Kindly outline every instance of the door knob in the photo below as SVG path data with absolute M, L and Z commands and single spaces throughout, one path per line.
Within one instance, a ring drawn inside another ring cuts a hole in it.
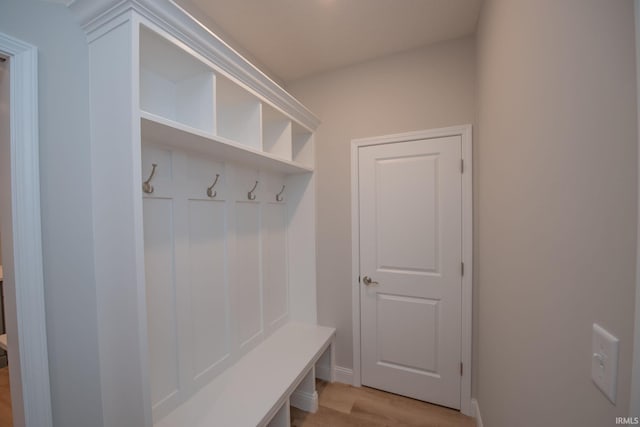
M 363 283 L 368 286 L 380 284 L 376 281 L 373 281 L 370 277 L 366 276 L 364 276 L 363 279 Z

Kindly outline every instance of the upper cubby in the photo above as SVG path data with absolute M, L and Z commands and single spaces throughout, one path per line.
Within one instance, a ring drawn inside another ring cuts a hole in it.
M 141 23 L 139 34 L 140 69 L 139 78 L 140 119 L 141 119 L 142 140 L 207 153 L 240 164 L 244 163 L 286 173 L 306 173 L 314 169 L 312 132 L 285 109 L 276 106 L 258 92 L 228 74 L 206 56 L 201 55 L 170 34 Z
M 264 103 L 262 104 L 262 129 L 263 147 L 264 151 L 287 160 L 292 160 L 292 124 L 290 119 L 280 112 Z
M 222 76 L 217 76 L 216 83 L 216 110 L 217 134 L 222 137 L 255 149 L 262 150 L 261 135 L 261 103 L 259 99 L 232 81 Z
M 314 147 L 313 134 L 306 128 L 294 122 L 292 128 L 292 158 L 293 162 L 298 163 L 302 165 L 314 169 Z
M 215 76 L 212 70 L 204 64 L 165 38 L 143 26 L 140 30 L 140 108 L 146 112 L 211 134 L 215 133 L 214 95 L 215 85 Z

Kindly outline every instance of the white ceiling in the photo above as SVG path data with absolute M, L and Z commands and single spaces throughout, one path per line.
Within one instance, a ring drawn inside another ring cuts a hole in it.
M 218 34 L 233 47 L 277 80 L 287 82 L 321 72 L 442 41 L 462 37 L 474 33 L 482 0 L 175 0 L 178 4 L 187 10 Z

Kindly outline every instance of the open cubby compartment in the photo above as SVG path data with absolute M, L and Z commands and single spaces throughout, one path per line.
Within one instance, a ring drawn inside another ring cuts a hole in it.
M 330 345 L 323 353 L 316 362 L 315 367 L 315 377 L 321 380 L 328 382 L 333 382 L 333 377 L 332 368 L 334 365 L 334 346 Z
M 318 408 L 318 395 L 316 389 L 316 379 L 314 366 L 312 365 L 300 382 L 289 398 L 291 406 L 307 412 L 315 413 Z
M 292 160 L 292 124 L 290 119 L 282 113 L 267 104 L 263 103 L 262 108 L 262 128 L 263 150 L 286 160 Z
M 249 92 L 232 81 L 222 76 L 218 75 L 216 78 L 216 111 L 217 135 L 239 144 L 253 148 L 262 151 L 261 118 L 261 104 L 260 100 Z
M 146 112 L 211 134 L 215 133 L 214 95 L 215 85 L 215 75 L 209 67 L 166 38 L 141 25 L 140 32 L 140 108 Z
M 314 144 L 312 132 L 300 125 L 294 122 L 292 128 L 292 161 L 307 167 L 313 168 L 315 163 L 314 158 Z
M 291 427 L 290 412 L 289 399 L 286 399 L 285 401 L 267 425 L 267 427 Z

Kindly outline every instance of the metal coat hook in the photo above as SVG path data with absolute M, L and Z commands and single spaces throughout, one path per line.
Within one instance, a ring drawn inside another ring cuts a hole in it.
M 254 200 L 256 199 L 256 195 L 254 193 L 258 185 L 258 181 L 256 180 L 255 184 L 252 189 L 248 192 L 248 199 L 250 200 Z
M 217 194 L 217 192 L 215 191 L 213 191 L 213 189 L 217 183 L 219 178 L 219 174 L 216 174 L 215 179 L 213 183 L 210 187 L 207 188 L 207 196 L 211 198 L 215 198 Z
M 276 194 L 275 199 L 276 197 L 276 201 L 280 202 L 283 201 L 283 197 L 282 194 L 283 194 L 285 189 L 285 185 L 282 185 L 282 188 L 280 192 Z
M 151 173 L 149 177 L 143 184 L 142 188 L 145 193 L 150 194 L 154 192 L 154 188 L 151 184 L 151 181 L 155 173 L 155 171 L 157 166 L 156 162 L 152 164 L 152 169 Z

